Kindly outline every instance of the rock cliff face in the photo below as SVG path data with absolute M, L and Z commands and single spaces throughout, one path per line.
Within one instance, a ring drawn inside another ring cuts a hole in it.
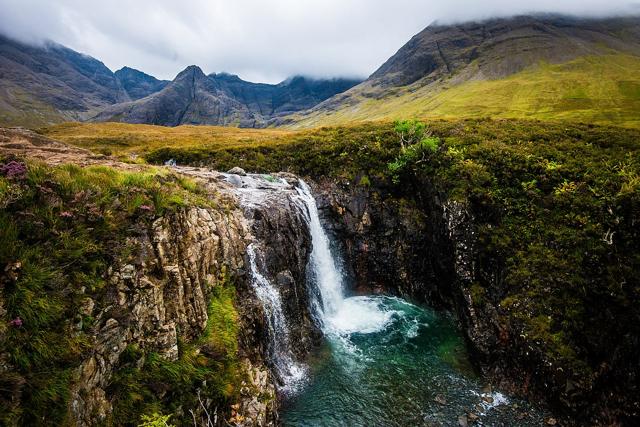
M 290 332 L 294 352 L 302 359 L 312 344 L 315 331 L 309 315 L 305 281 L 310 239 L 299 210 L 294 206 L 290 197 L 276 194 L 258 204 L 246 204 L 242 210 L 237 205 L 226 212 L 213 209 L 193 208 L 157 219 L 148 234 L 136 241 L 128 242 L 140 253 L 135 262 L 114 266 L 109 272 L 110 291 L 102 301 L 85 300 L 86 316 L 96 316 L 95 342 L 90 356 L 79 369 L 80 379 L 73 391 L 72 412 L 79 425 L 92 425 L 107 418 L 111 410 L 110 396 L 105 391 L 125 349 L 132 344 L 143 350 L 156 352 L 168 360 L 178 360 L 178 341 L 192 342 L 205 331 L 208 318 L 208 300 L 213 288 L 230 279 L 237 283 L 239 317 L 241 322 L 240 353 L 248 380 L 241 390 L 242 398 L 236 413 L 237 425 L 271 425 L 277 418 L 275 379 L 266 367 L 271 363 L 267 348 L 268 334 L 264 310 L 250 285 L 245 258 L 247 244 L 259 241 L 267 275 L 280 291 L 288 320 L 292 326 Z M 229 194 L 229 203 L 238 203 L 230 186 L 224 183 L 221 175 L 198 169 L 184 169 L 184 174 L 207 179 Z M 205 417 L 200 410 L 197 416 Z
M 298 359 L 303 360 L 319 336 L 319 331 L 311 319 L 306 281 L 306 271 L 311 249 L 311 238 L 303 214 L 295 200 L 298 196 L 295 187 L 299 179 L 292 174 L 282 173 L 272 175 L 246 175 L 240 168 L 237 173 L 223 174 L 198 168 L 181 167 L 176 169 L 186 175 L 213 180 L 216 186 L 232 197 L 244 224 L 248 227 L 245 236 L 245 245 L 242 253 L 246 255 L 246 245 L 252 243 L 257 246 L 262 267 L 260 272 L 279 292 L 288 325 L 292 351 Z M 266 314 L 250 284 L 251 276 L 246 260 L 240 270 L 244 276 L 239 288 L 241 295 L 251 295 L 251 298 L 241 298 L 239 302 L 242 316 L 247 327 L 243 349 L 251 355 L 270 363 L 267 345 L 269 331 L 264 321 Z
M 212 210 L 193 208 L 156 220 L 150 232 L 138 241 L 129 243 L 138 247 L 139 256 L 135 263 L 114 266 L 109 273 L 110 290 L 103 301 L 86 300 L 86 315 L 97 317 L 95 342 L 91 356 L 83 363 L 72 403 L 74 417 L 80 425 L 90 425 L 107 417 L 112 407 L 105 392 L 120 357 L 127 346 L 134 344 L 144 350 L 157 352 L 168 360 L 178 360 L 178 339 L 192 341 L 203 332 L 207 323 L 208 296 L 221 279 L 220 272 L 226 270 L 236 275 L 242 267 L 245 242 L 249 231 L 247 222 L 237 210 L 227 215 Z
M 342 248 L 358 291 L 390 293 L 455 312 L 478 368 L 488 379 L 503 389 L 548 403 L 561 414 L 570 414 L 566 421 L 569 426 L 587 418 L 597 423 L 606 422 L 606 397 L 593 392 L 589 385 L 580 383 L 569 367 L 555 367 L 541 349 L 521 334 L 518 324 L 505 324 L 498 303 L 504 296 L 504 269 L 501 260 L 483 255 L 477 240 L 477 209 L 467 203 L 448 200 L 424 184 L 407 199 L 393 196 L 382 187 L 356 185 L 340 181 L 320 180 L 315 188 L 320 200 L 321 214 L 328 228 L 343 244 Z M 491 294 L 478 294 L 477 288 L 488 289 Z

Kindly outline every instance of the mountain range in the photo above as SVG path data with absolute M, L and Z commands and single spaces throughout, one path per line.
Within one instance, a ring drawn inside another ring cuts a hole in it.
M 127 66 L 113 73 L 98 60 L 53 43 L 31 46 L 0 36 L 0 124 L 38 126 L 65 121 L 113 121 L 162 125 L 201 124 L 253 127 L 277 126 L 306 127 L 355 121 L 409 117 L 509 117 L 543 119 L 563 119 L 640 127 L 640 17 L 592 19 L 552 15 L 534 15 L 446 25 L 434 23 L 415 36 L 365 81 L 350 79 L 313 79 L 297 75 L 276 85 L 246 82 L 234 75 L 223 73 L 206 75 L 198 66 L 187 67 L 172 81 L 163 81 Z
M 322 101 L 359 83 L 357 79 L 316 79 L 300 76 L 294 76 L 276 85 L 246 82 L 237 76 L 224 73 L 205 75 L 198 66 L 190 66 L 177 75 L 173 81 L 164 81 L 127 66 L 113 73 L 99 60 L 51 42 L 36 47 L 0 36 L 0 125 L 16 125 L 32 127 L 67 121 L 95 121 L 108 120 L 173 126 L 183 124 L 233 125 L 247 127 L 265 126 L 274 117 L 311 108 Z
M 335 79 L 317 80 L 299 76 L 293 77 L 275 85 L 247 82 L 234 75 L 224 73 L 205 75 L 198 66 L 189 66 L 172 81 L 157 92 L 143 98 L 109 106 L 91 119 L 97 121 L 122 121 L 130 123 L 139 123 L 174 126 L 184 124 L 197 124 L 230 125 L 244 127 L 262 127 L 268 125 L 272 119 L 310 108 L 338 93 L 342 92 L 356 85 L 360 81 L 347 79 Z

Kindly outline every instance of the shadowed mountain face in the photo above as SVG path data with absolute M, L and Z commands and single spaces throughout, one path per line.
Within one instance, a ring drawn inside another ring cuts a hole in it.
M 269 124 L 272 119 L 282 115 L 308 109 L 334 95 L 355 86 L 360 81 L 347 79 L 317 80 L 297 76 L 275 85 L 246 82 L 237 76 L 224 73 L 206 75 L 197 66 L 190 66 L 160 91 L 142 99 L 109 107 L 93 118 L 92 121 L 116 121 L 174 126 L 184 124 L 230 125 L 244 127 L 260 127 Z
M 640 106 L 632 95 L 640 80 L 640 18 L 583 19 L 549 15 L 537 15 L 451 25 L 433 24 L 415 36 L 363 83 L 318 105 L 309 112 L 291 117 L 288 121 L 308 125 L 334 123 L 353 120 L 414 116 L 510 115 L 553 119 L 556 108 L 561 115 L 569 111 L 577 118 L 592 120 L 594 116 L 581 115 L 588 103 L 596 109 L 610 108 L 614 111 L 621 111 L 626 118 L 640 112 Z M 577 88 L 584 101 L 575 106 L 576 95 L 568 92 Z M 604 102 L 597 93 L 608 93 L 612 96 Z M 525 85 L 528 93 L 518 93 L 518 88 Z M 556 101 L 570 100 L 558 108 Z M 520 105 L 513 105 L 515 95 Z M 549 71 L 548 76 L 537 73 Z M 561 64 L 572 64 L 562 69 Z M 542 113 L 550 115 L 537 117 Z
M 26 45 L 0 36 L 0 120 L 4 123 L 31 123 L 40 124 L 48 122 L 82 118 L 90 112 L 107 105 L 128 100 L 128 96 L 113 73 L 101 62 L 59 45 L 50 44 L 40 47 Z
M 50 43 L 42 46 L 31 46 L 0 36 L 0 125 L 16 125 L 36 127 L 53 123 L 72 120 L 110 120 L 134 123 L 144 123 L 173 126 L 181 124 L 211 124 L 249 127 L 264 126 L 276 116 L 308 109 L 334 95 L 358 84 L 361 80 L 345 79 L 316 80 L 303 77 L 294 77 L 276 85 L 251 83 L 225 73 L 206 76 L 198 67 L 189 66 L 172 81 L 162 81 L 135 69 L 125 67 L 113 73 L 102 62 L 59 45 Z
M 164 88 L 169 82 L 165 80 L 159 80 L 154 77 L 129 67 L 124 67 L 114 73 L 115 77 L 119 80 L 123 88 L 132 100 L 143 98 Z

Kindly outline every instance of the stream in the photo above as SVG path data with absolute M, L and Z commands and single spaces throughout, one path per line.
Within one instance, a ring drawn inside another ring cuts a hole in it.
M 399 298 L 379 295 L 353 296 L 349 294 L 341 268 L 342 264 L 322 226 L 315 200 L 308 186 L 301 179 L 295 188 L 293 200 L 304 216 L 312 239 L 312 251 L 307 269 L 310 312 L 323 333 L 323 345 L 306 361 L 296 361 L 290 350 L 287 321 L 281 307 L 279 292 L 260 272 L 252 246 L 249 251 L 254 286 L 266 309 L 271 336 L 270 353 L 275 372 L 281 382 L 280 393 L 284 400 L 281 410 L 281 422 L 286 426 L 539 426 L 544 424 L 545 413 L 526 402 L 486 387 L 470 365 L 462 335 L 449 315 L 424 307 L 419 307 Z M 264 198 L 256 189 L 270 190 L 272 196 L 292 187 L 285 181 L 254 182 L 258 177 L 242 178 L 243 202 L 248 203 Z

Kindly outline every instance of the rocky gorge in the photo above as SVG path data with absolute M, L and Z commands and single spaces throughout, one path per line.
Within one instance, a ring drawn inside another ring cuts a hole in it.
M 87 425 L 98 419 L 111 423 L 154 410 L 172 413 L 174 423 L 192 423 L 192 418 L 239 425 L 298 424 L 299 416 L 308 417 L 329 389 L 317 389 L 319 381 L 354 383 L 352 377 L 339 377 L 334 362 L 377 361 L 372 373 L 387 370 L 384 360 L 398 360 L 399 378 L 433 379 L 435 383 L 420 384 L 415 393 L 429 399 L 427 413 L 411 413 L 424 423 L 472 423 L 483 415 L 489 423 L 554 424 L 630 425 L 637 416 L 632 360 L 635 346 L 632 335 L 600 363 L 597 372 L 579 363 L 582 359 L 569 351 L 547 322 L 532 332 L 544 320 L 538 312 L 536 289 L 512 259 L 524 252 L 504 252 L 499 245 L 515 245 L 504 236 L 504 225 L 514 224 L 502 205 L 487 200 L 486 189 L 492 185 L 478 164 L 488 152 L 469 152 L 453 175 L 467 186 L 463 195 L 437 181 L 456 153 L 453 139 L 428 155 L 430 170 L 415 169 L 400 178 L 401 186 L 379 173 L 375 161 L 384 166 L 395 158 L 381 148 L 379 128 L 373 135 L 365 129 L 364 140 L 330 147 L 306 144 L 302 156 L 311 156 L 295 165 L 282 158 L 297 152 L 296 144 L 270 154 L 269 164 L 255 165 L 251 152 L 228 153 L 166 169 L 157 178 L 168 188 L 175 183 L 194 194 L 174 207 L 162 209 L 158 198 L 138 203 L 133 217 L 128 217 L 121 255 L 112 258 L 104 270 L 105 285 L 97 292 L 81 288 L 73 292 L 73 309 L 87 326 L 67 323 L 65 334 L 74 327 L 89 338 L 70 373 L 73 386 L 62 417 L 69 423 Z M 633 239 L 636 210 L 625 192 L 616 200 L 618 246 L 630 245 L 628 251 L 601 254 L 633 265 Z M 35 135 L 10 136 L 2 148 L 6 163 L 22 161 L 24 145 L 31 141 L 31 157 L 50 148 L 50 155 L 41 155 L 54 166 L 64 147 Z M 561 180 L 549 166 L 538 184 L 551 193 L 543 202 L 548 214 L 567 197 Z M 3 373 L 18 397 L 29 378 L 22 376 L 15 354 L 3 354 Z M 110 164 L 115 159 L 75 150 L 75 161 L 88 167 L 106 165 L 140 172 L 148 166 Z M 234 308 L 221 322 L 238 325 L 235 336 L 212 333 L 212 322 L 229 308 L 221 305 L 232 283 Z M 544 302 L 555 304 L 551 284 L 564 270 L 547 272 L 528 258 L 517 258 L 548 282 Z M 11 298 L 24 268 L 11 262 L 5 270 L 3 298 Z M 504 393 L 523 396 L 550 405 L 548 410 L 528 407 L 525 401 L 505 406 L 502 393 L 483 391 L 491 386 Z M 57 216 L 81 218 L 75 195 L 70 200 L 53 198 Z M 372 416 L 374 425 L 397 409 L 371 406 L 362 414 L 350 406 L 349 416 Z M 15 314 L 3 300 L 4 315 L 9 321 L 1 339 L 10 340 L 28 326 L 12 326 Z M 479 381 L 463 374 L 466 357 L 450 356 L 462 352 L 481 374 Z M 319 155 L 306 147 L 341 153 L 330 169 L 322 166 L 329 153 Z M 376 397 L 375 382 L 365 396 L 354 393 L 342 397 L 353 406 L 361 396 Z M 419 387 L 443 387 L 456 393 L 432 396 Z M 408 354 L 425 363 L 417 373 L 402 358 Z M 238 167 L 221 174 L 213 169 L 227 169 L 240 158 L 242 167 L 262 173 L 248 174 Z M 512 170 L 519 171 L 519 161 L 532 161 L 512 151 Z M 340 284 L 330 293 L 318 271 Z M 524 276 L 528 301 L 513 289 Z M 384 348 L 395 348 L 397 339 L 402 343 L 395 354 L 369 353 Z M 442 338 L 432 351 L 424 340 L 431 336 Z M 499 402 L 506 410 L 481 407 L 482 402 Z M 131 408 L 117 396 L 124 391 L 134 400 Z M 384 387 L 398 388 L 395 378 L 384 378 Z M 454 384 L 436 384 L 440 376 L 456 379 Z M 344 422 L 320 411 L 328 424 Z M 237 382 L 224 379 L 230 369 L 239 375 Z M 31 185 L 11 177 L 11 188 Z M 25 404 L 14 397 L 8 407 L 16 409 Z M 38 194 L 54 188 L 42 180 Z M 499 169 L 494 182 L 506 188 Z M 455 327 L 447 326 L 446 312 L 451 312 Z M 535 201 L 538 194 L 531 190 L 524 196 Z M 6 207 L 13 208 L 17 202 L 7 197 Z M 147 159 L 164 161 L 156 152 Z M 434 307 L 437 312 L 422 312 L 424 306 Z M 285 169 L 298 174 L 266 172 Z M 555 153 L 557 163 L 569 161 Z M 606 238 L 597 246 L 611 247 Z M 520 317 L 522 309 L 533 322 Z M 584 264 L 585 275 L 594 264 Z M 325 245 L 324 254 L 313 253 Z M 510 149 L 505 143 L 501 156 Z

